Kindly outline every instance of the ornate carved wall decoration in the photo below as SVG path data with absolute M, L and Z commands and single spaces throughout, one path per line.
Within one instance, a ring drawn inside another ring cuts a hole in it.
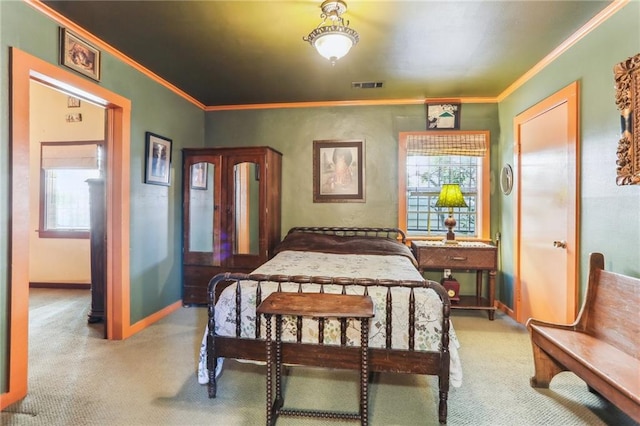
M 622 136 L 618 143 L 617 154 L 617 173 L 616 184 L 621 185 L 633 185 L 640 184 L 640 53 L 614 66 L 614 72 L 616 92 L 616 103 L 621 115 Z

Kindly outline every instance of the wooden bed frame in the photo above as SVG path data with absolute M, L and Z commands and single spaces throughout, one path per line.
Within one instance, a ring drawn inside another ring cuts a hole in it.
M 386 348 L 369 347 L 369 371 L 434 375 L 438 377 L 439 387 L 439 404 L 438 413 L 440 423 L 446 423 L 450 365 L 449 338 L 450 301 L 445 290 L 439 283 L 431 281 L 387 280 L 377 280 L 365 278 L 352 278 L 309 276 L 302 275 L 298 276 L 226 273 L 217 275 L 209 282 L 208 297 L 207 367 L 209 375 L 208 392 L 210 398 L 215 398 L 217 393 L 216 362 L 218 357 L 258 361 L 266 361 L 265 340 L 261 338 L 262 318 L 256 314 L 256 338 L 240 338 L 240 324 L 236 322 L 236 337 L 215 335 L 215 304 L 222 290 L 233 283 L 240 283 L 236 288 L 236 307 L 241 306 L 240 293 L 241 281 L 246 280 L 257 282 L 256 297 L 258 305 L 262 299 L 261 288 L 263 282 L 277 282 L 279 291 L 282 283 L 296 283 L 299 291 L 303 291 L 306 284 L 339 285 L 345 288 L 352 285 L 386 287 Z M 342 345 L 326 345 L 301 342 L 301 332 L 297 337 L 297 342 L 282 342 L 283 362 L 289 364 L 309 365 L 328 368 L 338 368 L 360 370 L 360 347 L 346 346 L 346 327 L 343 323 L 341 334 Z M 414 288 L 432 288 L 442 301 L 441 343 L 439 351 L 414 351 L 415 323 L 415 305 Z M 391 349 L 392 336 L 391 321 L 392 308 L 391 289 L 395 287 L 412 288 L 408 293 L 409 319 L 407 326 L 409 337 L 408 349 Z M 289 232 L 311 232 L 331 235 L 397 239 L 406 244 L 405 236 L 402 231 L 394 228 L 330 228 L 292 228 Z M 298 318 L 298 330 L 301 330 L 301 318 Z M 240 319 L 240 312 L 236 309 L 236 317 Z

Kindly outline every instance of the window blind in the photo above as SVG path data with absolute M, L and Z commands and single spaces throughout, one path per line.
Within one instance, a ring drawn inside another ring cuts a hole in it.
M 99 169 L 99 145 L 91 143 L 89 144 L 79 144 L 73 143 L 61 144 L 41 143 L 41 163 L 42 169 Z
M 407 156 L 447 156 L 451 155 L 481 157 L 485 156 L 487 149 L 487 141 L 484 134 L 439 135 L 407 135 Z

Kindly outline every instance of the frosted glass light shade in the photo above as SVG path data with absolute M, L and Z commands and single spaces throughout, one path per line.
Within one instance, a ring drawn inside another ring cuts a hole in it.
M 318 52 L 322 56 L 329 60 L 333 66 L 339 58 L 344 57 L 359 40 L 359 34 L 354 30 L 349 27 L 349 22 L 345 22 L 341 16 L 347 9 L 346 3 L 342 0 L 326 0 L 321 4 L 323 22 L 302 39 L 311 44 Z
M 354 44 L 354 40 L 347 34 L 340 32 L 325 32 L 315 39 L 313 44 L 319 54 L 332 62 L 334 62 L 346 55 Z

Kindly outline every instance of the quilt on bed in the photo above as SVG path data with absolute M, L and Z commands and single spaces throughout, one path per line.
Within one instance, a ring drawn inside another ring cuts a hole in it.
M 303 251 L 280 251 L 275 257 L 254 271 L 255 274 L 281 275 L 299 275 L 303 270 L 305 275 L 315 275 L 354 278 L 363 277 L 378 279 L 392 278 L 396 280 L 422 280 L 423 278 L 413 265 L 413 256 L 365 254 L 345 254 Z M 439 351 L 442 313 L 441 301 L 432 289 L 415 289 L 416 304 L 415 351 Z M 408 294 L 410 290 L 406 288 L 392 288 L 392 349 L 408 349 Z M 376 313 L 370 324 L 370 347 L 384 348 L 386 343 L 385 311 L 387 288 L 374 286 L 368 288 L 368 293 L 373 299 Z M 222 291 L 215 310 L 216 330 L 218 335 L 235 336 L 235 284 Z M 255 334 L 255 290 L 257 283 L 246 282 L 241 284 L 242 292 L 241 336 L 252 338 Z M 452 325 L 450 325 L 450 384 L 459 388 L 462 380 L 462 371 L 458 351 L 459 343 Z M 330 320 L 325 323 L 325 344 L 340 344 L 340 326 L 338 320 Z M 305 318 L 303 322 L 303 342 L 317 342 L 318 328 L 316 320 Z M 202 384 L 208 383 L 208 372 L 206 368 L 206 329 L 199 356 L 198 381 Z M 283 341 L 295 341 L 295 318 L 283 318 Z M 350 321 L 347 336 L 347 345 L 359 345 L 359 322 Z M 262 299 L 278 288 L 276 283 L 262 283 Z M 323 285 L 326 293 L 341 293 L 342 287 L 338 285 Z M 364 294 L 363 286 L 347 286 L 347 294 Z M 282 291 L 297 291 L 298 287 L 296 283 L 282 283 Z M 304 291 L 319 292 L 320 285 L 305 284 Z

